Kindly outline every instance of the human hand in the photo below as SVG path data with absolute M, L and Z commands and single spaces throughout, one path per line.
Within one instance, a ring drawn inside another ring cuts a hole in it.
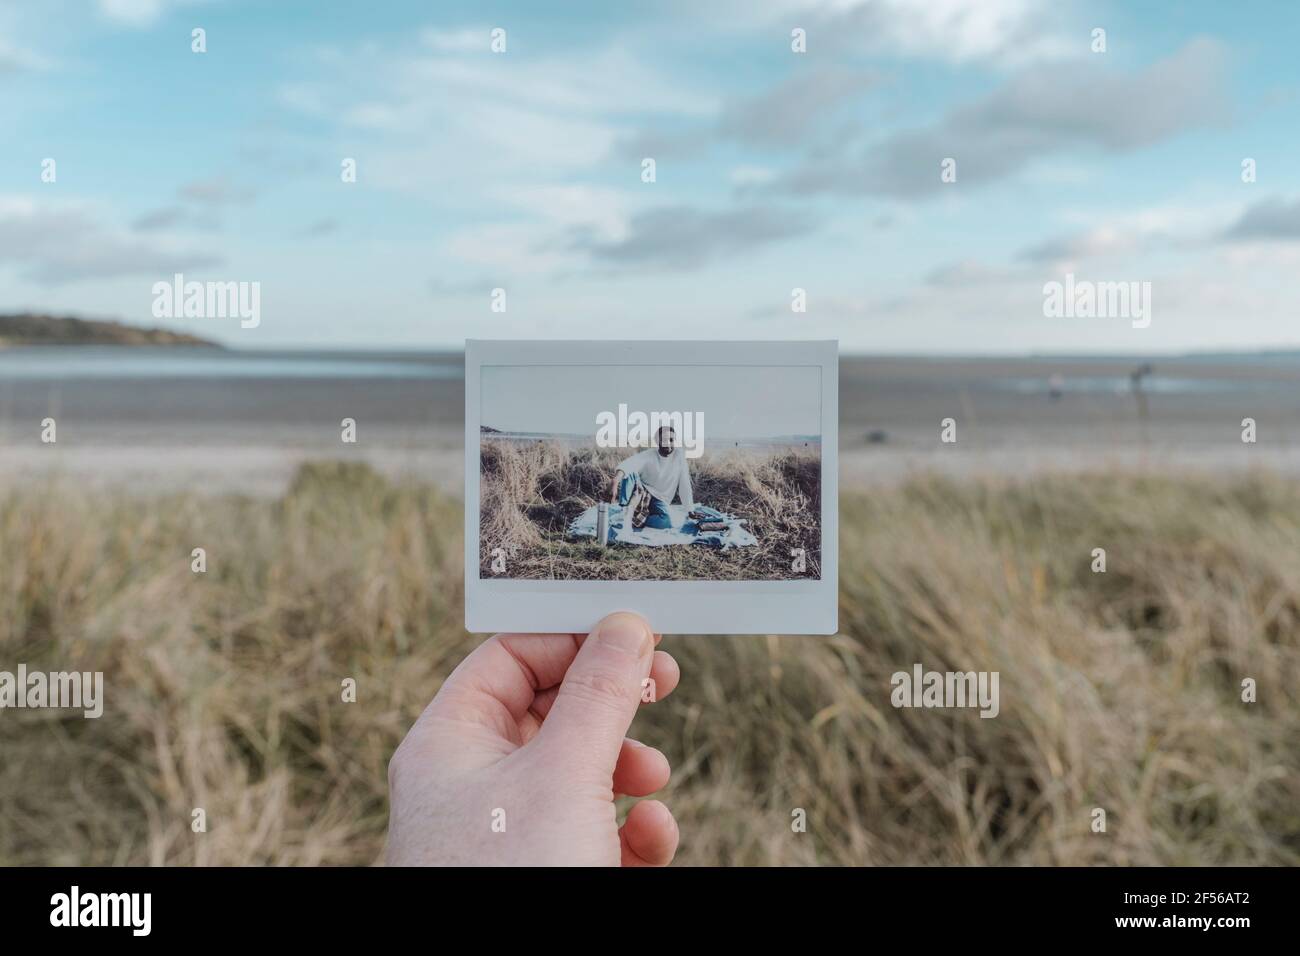
M 561 634 L 503 634 L 486 640 L 453 671 L 397 749 L 389 765 L 390 811 L 387 862 L 391 865 L 668 865 L 677 849 L 678 829 L 669 809 L 657 800 L 644 800 L 633 806 L 621 828 L 617 824 L 614 795 L 644 796 L 665 787 L 671 772 L 664 754 L 625 736 L 648 685 L 659 700 L 677 685 L 680 674 L 676 661 L 666 652 L 653 649 L 659 641 L 641 616 L 619 612 L 603 619 L 590 636 Z

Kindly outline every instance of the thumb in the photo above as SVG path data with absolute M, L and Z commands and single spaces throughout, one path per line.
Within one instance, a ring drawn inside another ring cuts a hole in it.
M 578 761 L 582 769 L 605 781 L 611 780 L 624 739 L 641 701 L 644 680 L 649 676 L 653 658 L 654 639 L 651 629 L 643 618 L 633 613 L 621 612 L 605 617 L 586 639 L 569 667 L 539 734 L 539 741 Z

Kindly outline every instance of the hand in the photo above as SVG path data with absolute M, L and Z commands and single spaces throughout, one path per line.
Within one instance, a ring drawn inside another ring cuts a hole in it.
M 649 685 L 659 700 L 678 685 L 678 663 L 666 652 L 653 650 L 659 639 L 639 615 L 618 612 L 603 619 L 590 636 L 558 634 L 498 634 L 477 647 L 451 674 L 396 751 L 389 765 L 390 811 L 387 857 L 389 865 L 668 865 L 676 851 L 679 830 L 669 809 L 657 800 L 644 800 L 633 806 L 621 828 L 617 824 L 614 794 L 642 797 L 665 787 L 671 770 L 663 753 L 624 737 Z
M 623 475 L 623 471 L 617 471 L 611 483 L 610 501 L 611 505 L 617 505 L 618 501 L 618 495 L 620 480 Z

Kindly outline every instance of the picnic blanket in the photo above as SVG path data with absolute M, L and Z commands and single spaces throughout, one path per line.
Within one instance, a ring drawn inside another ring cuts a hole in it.
M 609 509 L 609 541 L 649 546 L 698 545 L 728 549 L 732 547 L 757 545 L 757 539 L 744 525 L 744 520 L 711 509 L 698 506 L 694 509 L 683 505 L 666 505 L 673 527 L 664 529 L 645 527 L 638 530 L 633 528 L 625 516 L 626 509 L 612 504 Z M 596 538 L 597 508 L 594 504 L 571 522 L 568 531 L 571 537 Z M 692 511 L 703 516 L 703 520 L 691 517 Z M 702 523 L 711 530 L 701 530 Z

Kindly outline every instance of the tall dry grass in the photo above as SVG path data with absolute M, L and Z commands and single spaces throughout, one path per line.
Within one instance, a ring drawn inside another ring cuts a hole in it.
M 820 532 L 821 489 L 819 452 L 789 449 L 762 451 L 743 449 L 707 453 L 689 464 L 695 501 L 743 518 L 759 544 L 724 551 L 695 546 L 654 548 L 617 542 L 600 549 L 592 539 L 573 540 L 566 531 L 573 520 L 599 501 L 609 501 L 611 480 L 627 449 L 566 446 L 554 441 L 483 440 L 480 449 L 480 571 L 484 577 L 500 577 L 491 568 L 494 553 L 508 554 L 506 577 L 538 579 L 700 580 L 767 580 L 818 577 L 821 571 Z M 803 550 L 805 571 L 792 571 L 794 549 Z
M 1300 863 L 1300 485 L 1264 476 L 1227 481 L 1093 475 L 1001 483 L 916 480 L 896 489 L 842 498 L 841 633 L 838 637 L 667 637 L 684 675 L 675 695 L 643 710 L 634 731 L 672 759 L 675 776 L 664 796 L 682 823 L 681 863 L 759 864 L 934 863 L 1206 864 Z M 481 639 L 462 632 L 461 506 L 428 488 L 396 487 L 355 465 L 306 467 L 283 500 L 134 496 L 57 487 L 0 494 L 0 665 L 105 671 L 106 715 L 95 722 L 58 711 L 0 711 L 0 863 L 371 863 L 380 857 L 386 818 L 386 759 L 445 674 Z M 889 705 L 890 674 L 919 662 L 929 669 L 998 669 L 1002 712 L 990 721 L 972 711 L 896 710 Z M 208 573 L 190 572 L 192 548 L 207 548 Z M 1258 680 L 1258 702 L 1240 701 L 1241 678 Z M 1092 808 L 1108 810 L 1107 833 L 1091 833 Z M 1089 571 L 1094 547 L 1107 549 L 1107 573 Z M 340 681 L 356 678 L 358 702 L 341 702 Z M 206 810 L 208 833 L 191 833 L 192 808 Z M 793 809 L 807 811 L 807 833 L 791 832 Z

